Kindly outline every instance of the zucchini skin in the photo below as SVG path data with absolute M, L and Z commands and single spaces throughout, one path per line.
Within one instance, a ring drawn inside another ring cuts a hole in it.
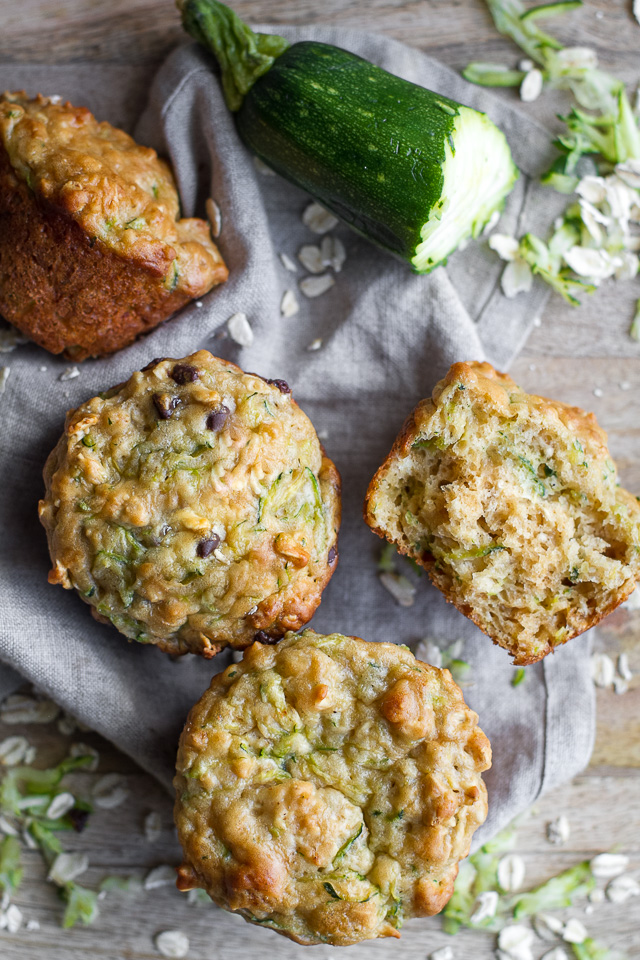
M 453 148 L 452 134 L 459 107 L 456 102 L 396 76 L 341 48 L 308 40 L 290 46 L 248 92 L 236 117 L 240 136 L 249 149 L 282 176 L 301 187 L 365 237 L 410 263 L 421 240 L 421 230 L 431 210 L 441 200 L 446 142 Z

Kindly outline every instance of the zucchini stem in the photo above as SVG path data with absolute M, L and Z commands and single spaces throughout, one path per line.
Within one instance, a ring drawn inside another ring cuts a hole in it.
M 230 111 L 235 112 L 240 109 L 244 97 L 259 77 L 268 71 L 277 57 L 281 55 L 290 45 L 286 39 L 273 35 L 255 33 L 228 7 L 217 0 L 176 0 L 185 30 L 215 57 L 220 67 L 222 87 L 226 103 Z

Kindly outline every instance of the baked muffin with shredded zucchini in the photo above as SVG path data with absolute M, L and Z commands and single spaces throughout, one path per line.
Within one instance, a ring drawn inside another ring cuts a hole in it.
M 178 193 L 170 167 L 152 149 L 138 145 L 129 135 L 105 122 L 99 123 L 87 109 L 41 96 L 31 98 L 22 92 L 0 95 L 0 314 L 51 353 L 63 353 L 76 360 L 110 353 L 132 342 L 138 335 L 156 326 L 193 298 L 200 296 L 227 278 L 227 270 L 204 220 L 180 218 Z
M 456 363 L 434 389 L 432 399 L 423 400 L 409 416 L 390 453 L 368 487 L 364 519 L 378 533 L 421 564 L 444 595 L 522 665 L 538 661 L 557 647 L 594 625 L 628 597 L 640 576 L 640 503 L 618 484 L 616 467 L 609 454 L 606 435 L 591 413 L 522 391 L 509 376 L 496 372 L 488 363 Z
M 480 774 L 490 766 L 490 745 L 449 672 L 418 662 L 407 647 L 333 634 L 325 637 L 308 629 L 271 647 L 254 642 L 241 660 L 213 678 L 209 689 L 191 711 L 181 738 L 177 762 L 175 819 L 185 858 L 177 876 L 179 889 L 204 888 L 218 905 L 303 944 L 325 943 L 340 946 L 380 937 L 396 937 L 403 920 L 438 913 L 451 896 L 460 858 L 467 856 L 473 832 L 487 817 L 487 794 Z
M 52 565 L 49 582 L 76 589 L 100 620 L 105 618 L 132 640 L 155 644 L 170 653 L 194 652 L 210 658 L 224 646 L 245 647 L 257 636 L 268 643 L 305 624 L 313 614 L 337 561 L 336 543 L 340 516 L 339 476 L 332 462 L 326 457 L 311 423 L 294 401 L 285 381 L 262 379 L 202 350 L 181 360 L 155 360 L 123 384 L 89 400 L 68 414 L 64 433 L 44 469 L 46 491 L 39 514 L 47 532 Z

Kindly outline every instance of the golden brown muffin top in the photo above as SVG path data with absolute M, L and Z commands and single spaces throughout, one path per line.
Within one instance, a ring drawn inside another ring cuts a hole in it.
M 333 634 L 325 637 L 307 629 L 301 635 L 289 634 L 274 648 L 255 643 L 244 653 L 244 659 L 212 679 L 211 686 L 190 713 L 182 738 L 177 763 L 175 816 L 185 856 L 177 884 L 183 889 L 203 887 L 217 904 L 302 943 L 348 944 L 379 937 L 396 936 L 403 919 L 437 913 L 451 896 L 459 859 L 467 855 L 473 831 L 484 821 L 487 812 L 486 791 L 480 774 L 490 766 L 490 746 L 449 673 L 417 661 L 407 647 Z
M 219 281 L 220 256 L 211 236 L 208 224 L 199 218 L 180 219 L 179 202 L 173 175 L 167 163 L 160 159 L 153 149 L 139 145 L 127 134 L 106 122 L 98 122 L 88 109 L 41 96 L 29 99 L 23 91 L 0 95 L 0 140 L 15 171 L 39 197 L 51 203 L 74 219 L 93 242 L 98 241 L 119 255 L 163 278 L 168 290 L 182 290 L 190 296 L 197 296 Z
M 339 477 L 331 461 L 325 457 L 314 429 L 283 381 L 266 381 L 202 350 L 181 360 L 157 359 L 119 386 L 87 401 L 68 415 L 65 431 L 45 467 L 46 492 L 39 514 L 47 531 L 53 567 L 49 581 L 77 590 L 96 612 L 133 640 L 156 644 L 171 653 L 197 652 L 210 657 L 226 644 L 245 648 L 260 630 L 275 639 L 309 621 L 335 566 L 337 532 L 340 516 Z

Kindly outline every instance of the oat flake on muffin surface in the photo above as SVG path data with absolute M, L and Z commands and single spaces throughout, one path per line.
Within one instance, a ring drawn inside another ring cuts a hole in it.
M 47 532 L 52 563 L 50 582 L 76 589 L 99 619 L 109 620 L 129 638 L 156 645 L 173 654 L 193 652 L 212 657 L 223 645 L 246 647 L 257 635 L 268 642 L 304 625 L 313 614 L 337 561 L 336 542 L 340 516 L 339 476 L 332 462 L 325 456 L 311 423 L 293 400 L 285 381 L 268 381 L 213 356 L 206 350 L 180 360 L 158 359 L 124 383 L 69 412 L 64 433 L 45 466 L 46 494 L 40 505 L 40 518 Z
M 438 913 L 450 898 L 460 859 L 467 855 L 473 832 L 486 818 L 487 800 L 481 773 L 490 766 L 490 745 L 449 672 L 418 662 L 407 647 L 308 631 L 287 635 L 277 646 L 252 645 L 241 660 L 213 678 L 209 689 L 191 711 L 181 740 L 177 763 L 175 816 L 184 856 L 177 883 L 181 889 L 204 888 L 218 905 L 304 944 L 346 945 L 369 939 L 397 935 L 403 920 Z

